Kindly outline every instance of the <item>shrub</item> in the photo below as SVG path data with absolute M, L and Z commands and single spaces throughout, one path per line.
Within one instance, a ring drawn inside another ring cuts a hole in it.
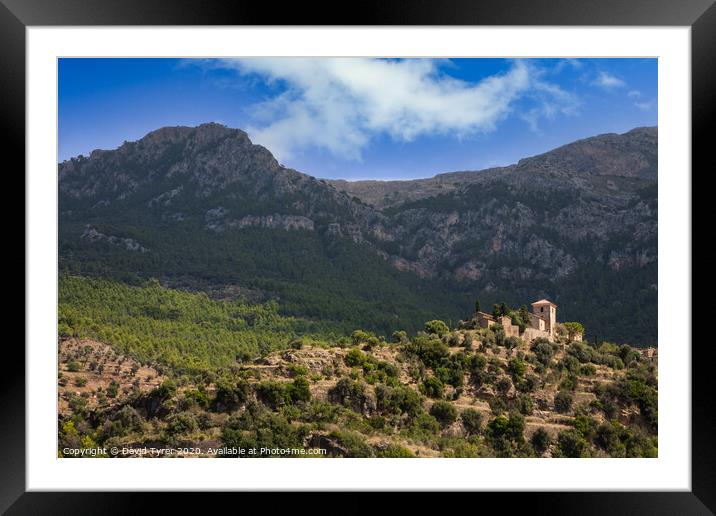
M 461 415 L 461 419 L 466 432 L 469 435 L 474 435 L 479 433 L 481 428 L 482 422 L 482 416 L 480 412 L 474 409 L 470 409 L 468 408 L 463 411 Z
M 533 343 L 531 349 L 535 356 L 537 360 L 545 366 L 549 365 L 550 362 L 554 354 L 554 350 L 550 342 L 543 338 L 537 338 Z
M 581 374 L 585 376 L 592 376 L 596 374 L 596 367 L 592 364 L 585 364 L 581 366 L 580 373 Z
M 422 334 L 415 337 L 410 343 L 405 346 L 405 351 L 416 356 L 428 367 L 435 368 L 439 367 L 449 358 L 450 354 L 449 347 L 434 336 Z
M 506 402 L 503 398 L 499 397 L 494 397 L 487 400 L 490 407 L 492 414 L 497 416 L 502 414 L 507 411 L 508 407 Z
M 484 370 L 487 364 L 487 360 L 485 356 L 481 354 L 477 353 L 471 357 L 469 361 L 469 367 L 472 372 L 476 371 L 480 371 Z
M 531 435 L 530 441 L 534 449 L 541 455 L 548 448 L 551 443 L 551 439 L 550 435 L 544 428 L 540 427 Z
M 591 440 L 595 437 L 597 428 L 597 422 L 593 419 L 586 415 L 582 414 L 577 414 L 574 418 L 571 423 L 575 430 L 588 440 Z
M 444 383 L 438 378 L 433 376 L 429 377 L 423 382 L 422 387 L 423 392 L 428 396 L 434 398 L 442 398 L 444 390 Z
M 522 340 L 518 337 L 514 336 L 511 336 L 504 339 L 503 344 L 506 348 L 510 350 L 518 347 L 522 344 Z
M 74 381 L 75 385 L 78 387 L 84 387 L 87 383 L 87 379 L 83 377 L 76 377 Z
M 412 458 L 416 456 L 412 453 L 409 449 L 399 445 L 395 444 L 389 444 L 386 448 L 380 451 L 376 455 L 377 457 L 388 458 Z
M 235 384 L 227 380 L 221 380 L 216 383 L 216 392 L 214 402 L 215 409 L 219 411 L 232 410 L 237 408 L 248 400 L 252 392 L 251 385 L 245 379 L 239 379 Z
M 400 330 L 398 331 L 394 331 L 391 336 L 394 343 L 403 343 L 407 341 L 408 339 L 407 332 L 403 331 L 404 330 Z
M 248 450 L 252 448 L 304 448 L 304 442 L 309 432 L 307 425 L 293 425 L 282 415 L 265 411 L 259 404 L 249 404 L 241 414 L 230 418 L 222 431 L 221 438 L 222 444 L 229 448 Z M 260 457 L 259 454 L 246 454 L 245 457 Z
M 448 426 L 455 422 L 457 418 L 457 410 L 452 404 L 446 401 L 436 401 L 430 409 L 430 414 L 443 426 Z
M 581 365 L 579 360 L 573 356 L 568 355 L 563 359 L 562 364 L 563 369 L 564 369 L 570 373 L 574 374 L 578 374 L 581 369 Z
M 368 400 L 364 384 L 358 381 L 354 381 L 348 378 L 342 378 L 337 382 L 335 386 L 328 391 L 328 396 L 330 400 L 357 411 L 362 412 Z M 376 388 L 376 393 L 378 392 L 378 388 Z
M 369 333 L 362 330 L 356 330 L 351 333 L 351 338 L 354 345 L 358 345 L 369 341 L 371 337 Z
M 116 398 L 117 394 L 118 396 L 119 384 L 114 380 L 112 380 L 108 386 L 107 389 L 107 396 L 111 398 Z
M 588 443 L 577 430 L 568 430 L 559 433 L 557 440 L 557 444 L 555 452 L 556 456 L 560 457 L 579 458 L 588 456 Z
M 67 371 L 72 372 L 76 372 L 80 371 L 81 365 L 76 361 L 73 360 L 67 363 Z
M 500 378 L 495 386 L 498 392 L 504 397 L 510 390 L 512 386 L 512 383 L 509 377 L 504 376 Z
M 443 366 L 435 368 L 436 377 L 437 375 L 443 383 L 451 385 L 457 388 L 464 384 L 464 371 L 462 365 L 459 361 L 453 359 L 458 355 L 454 355 L 451 360 L 447 361 Z
M 412 434 L 422 437 L 428 437 L 433 438 L 440 430 L 440 423 L 432 416 L 423 412 L 412 419 L 410 430 Z
M 517 389 L 521 392 L 532 392 L 536 389 L 539 384 L 539 378 L 534 375 L 529 375 L 523 378 L 519 378 L 515 385 Z
M 525 375 L 526 369 L 526 364 L 524 361 L 517 358 L 512 358 L 508 364 L 508 371 L 515 377 L 521 377 Z
M 387 387 L 383 385 L 379 385 L 376 389 L 376 402 L 378 410 L 385 413 L 396 414 L 406 414 L 410 417 L 416 417 L 422 410 L 422 401 L 420 395 L 415 391 L 409 387 L 401 386 L 394 388 Z
M 614 424 L 606 423 L 601 423 L 596 429 L 594 441 L 597 446 L 613 456 L 624 456 L 625 448 L 621 442 L 617 428 Z
M 345 456 L 351 458 L 367 458 L 375 456 L 373 449 L 364 439 L 359 433 L 348 431 L 337 431 L 330 434 L 330 436 L 339 441 L 342 446 L 346 449 Z
M 290 403 L 291 401 L 289 392 L 285 384 L 277 381 L 270 380 L 259 383 L 256 388 L 256 392 L 260 400 L 266 404 L 274 408 L 279 408 Z
M 573 401 L 573 396 L 570 392 L 566 391 L 559 391 L 554 398 L 554 405 L 556 410 L 561 413 L 567 413 L 571 408 Z
M 308 375 L 309 371 L 305 365 L 292 363 L 288 367 L 288 371 L 291 377 L 305 376 Z
M 449 332 L 449 328 L 445 322 L 438 320 L 432 320 L 425 323 L 425 329 L 426 333 L 431 334 L 437 335 L 441 337 Z
M 366 360 L 366 356 L 363 352 L 358 349 L 352 349 L 345 355 L 345 362 L 349 367 L 362 366 Z
M 520 413 L 526 416 L 528 415 L 532 415 L 534 408 L 534 403 L 532 398 L 527 395 L 523 395 L 518 398 L 517 403 L 517 407 Z
M 572 373 L 568 373 L 562 380 L 559 385 L 559 389 L 562 390 L 574 391 L 578 384 L 578 377 Z
M 297 377 L 292 383 L 288 389 L 289 391 L 289 397 L 292 403 L 309 401 L 311 399 L 311 395 L 309 386 L 309 382 L 303 377 Z
M 278 408 L 300 402 L 310 401 L 311 396 L 309 386 L 309 382 L 303 377 L 298 377 L 291 383 L 285 383 L 274 381 L 269 381 L 261 382 L 257 388 L 257 393 L 260 399 L 265 403 L 274 408 Z
M 170 417 L 167 427 L 167 432 L 172 436 L 190 433 L 197 430 L 199 426 L 196 417 L 190 413 L 183 412 Z
M 176 394 L 177 387 L 175 381 L 168 379 L 163 381 L 161 385 L 156 388 L 153 392 L 154 395 L 159 398 L 164 400 L 168 399 L 172 397 Z
M 488 423 L 485 432 L 486 437 L 491 446 L 497 451 L 499 456 L 511 456 L 515 449 L 524 442 L 524 421 L 521 415 L 512 412 L 509 417 L 502 415 L 497 416 Z

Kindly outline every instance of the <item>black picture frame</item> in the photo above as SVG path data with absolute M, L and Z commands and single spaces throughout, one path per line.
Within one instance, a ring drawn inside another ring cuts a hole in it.
M 4 170 L 17 176 L 25 167 L 25 30 L 28 26 L 97 25 L 454 25 L 649 26 L 690 26 L 692 51 L 692 169 L 706 173 L 714 171 L 714 154 L 707 129 L 713 118 L 716 102 L 716 7 L 713 0 L 670 1 L 666 0 L 491 0 L 485 1 L 371 0 L 353 4 L 333 3 L 329 5 L 296 3 L 272 4 L 246 1 L 168 0 L 0 0 L 0 123 L 3 127 L 2 157 L 13 159 L 14 166 Z M 464 503 L 506 502 L 509 497 L 509 508 L 556 514 L 712 514 L 716 507 L 716 449 L 713 442 L 716 434 L 710 371 L 713 363 L 712 345 L 708 340 L 692 347 L 692 492 L 486 493 L 461 495 Z M 11 514 L 117 513 L 124 514 L 146 510 L 149 497 L 161 503 L 164 514 L 188 506 L 187 494 L 140 495 L 133 493 L 51 493 L 25 492 L 25 356 L 19 340 L 6 348 L 5 363 L 13 363 L 0 374 L 0 434 L 4 448 L 0 456 L 0 512 Z M 305 504 L 320 511 L 310 493 L 294 494 L 288 503 L 295 507 Z M 400 502 L 403 513 L 410 508 L 405 503 L 423 504 L 422 495 Z M 345 512 L 371 506 L 371 497 L 360 496 L 361 502 Z M 213 499 L 223 504 L 234 494 L 213 495 Z M 259 502 L 242 493 L 240 504 Z M 13 254 L 14 261 L 27 260 L 23 250 L 21 256 Z M 17 191 L 24 190 L 24 182 L 19 182 Z

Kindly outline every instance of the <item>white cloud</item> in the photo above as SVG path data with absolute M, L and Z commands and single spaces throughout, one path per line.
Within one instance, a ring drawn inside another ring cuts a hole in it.
M 557 86 L 543 81 L 539 70 L 525 61 L 515 60 L 506 72 L 490 76 L 474 83 L 458 80 L 440 72 L 445 60 L 418 59 L 400 60 L 357 58 L 267 58 L 221 60 L 213 65 L 235 70 L 242 76 L 258 75 L 271 84 L 279 85 L 282 92 L 252 107 L 253 126 L 247 129 L 253 140 L 267 147 L 281 160 L 285 160 L 301 150 L 310 147 L 321 148 L 346 159 L 359 160 L 362 151 L 376 134 L 386 134 L 397 141 L 410 141 L 425 134 L 449 134 L 461 138 L 472 134 L 493 131 L 496 125 L 514 112 L 518 102 L 525 101 L 522 117 L 535 127 L 539 118 L 552 118 L 558 113 L 567 113 L 577 105 L 574 97 Z
M 652 109 L 656 102 L 652 101 L 648 101 L 650 102 L 636 102 L 635 101 L 634 106 L 641 110 L 646 111 L 648 111 Z
M 611 89 L 618 88 L 626 86 L 626 83 L 622 79 L 603 71 L 599 71 L 596 80 L 595 78 L 594 84 L 602 88 L 607 89 Z
M 642 99 L 643 96 L 640 90 L 631 90 L 626 94 L 633 101 L 633 105 L 639 109 L 644 111 L 648 111 L 652 109 L 655 104 L 655 100 L 651 100 L 647 101 Z
M 553 70 L 554 73 L 560 73 L 568 66 L 575 70 L 583 69 L 583 63 L 580 59 L 574 58 L 565 58 L 559 60 Z

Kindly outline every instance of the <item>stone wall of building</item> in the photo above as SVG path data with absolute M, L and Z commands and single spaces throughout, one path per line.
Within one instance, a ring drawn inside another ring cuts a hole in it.
M 535 328 L 531 327 L 527 327 L 524 332 L 522 336 L 523 340 L 529 343 L 538 338 L 545 338 L 552 341 L 552 337 L 550 336 L 549 332 Z
M 500 323 L 504 329 L 505 337 L 520 337 L 519 330 L 519 326 L 512 324 L 511 318 L 503 315 L 500 319 Z

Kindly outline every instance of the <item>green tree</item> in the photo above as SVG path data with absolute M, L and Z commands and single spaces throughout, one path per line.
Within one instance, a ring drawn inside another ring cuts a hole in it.
M 492 314 L 495 319 L 499 319 L 500 316 L 501 318 L 502 313 L 502 309 L 500 304 L 493 304 L 493 307 Z
M 578 431 L 571 429 L 559 433 L 557 440 L 556 455 L 560 457 L 579 458 L 588 456 L 588 448 L 589 446 L 587 442 Z
M 304 377 L 298 377 L 292 382 L 289 395 L 293 403 L 299 402 L 305 402 L 311 400 L 311 395 L 309 383 Z
M 529 312 L 526 306 L 527 305 L 521 305 L 518 312 L 520 319 L 525 323 L 523 324 L 528 325 L 530 320 Z
M 437 335 L 441 337 L 449 332 L 449 328 L 445 322 L 438 320 L 432 320 L 425 323 L 425 329 L 426 333 Z
M 422 385 L 424 393 L 428 396 L 432 398 L 442 398 L 444 390 L 444 384 L 438 377 L 432 376 L 425 379 Z
M 457 420 L 457 410 L 452 404 L 446 401 L 436 401 L 430 409 L 429 413 L 443 426 L 449 426 Z
M 551 344 L 547 339 L 541 338 L 537 338 L 532 344 L 531 349 L 535 356 L 538 362 L 539 362 L 545 366 L 549 365 L 551 360 L 554 355 L 554 350 Z
M 478 411 L 474 409 L 469 408 L 464 410 L 461 414 L 461 418 L 464 428 L 468 435 L 474 435 L 479 433 L 481 429 L 482 421 L 482 414 Z
M 366 355 L 360 350 L 355 348 L 350 350 L 346 355 L 345 360 L 346 365 L 350 367 L 361 366 L 365 363 L 366 359 Z
M 394 343 L 399 343 L 397 344 L 403 343 L 408 340 L 407 332 L 402 330 L 398 330 L 400 331 L 394 331 L 392 334 L 392 339 Z
M 511 456 L 518 447 L 524 443 L 524 419 L 519 413 L 513 412 L 508 417 L 504 415 L 498 415 L 488 423 L 485 432 L 486 437 L 491 446 L 495 449 L 500 456 Z
M 585 330 L 583 325 L 578 322 L 563 322 L 563 326 L 567 332 L 568 337 L 570 341 L 574 339 L 577 335 L 583 335 Z
M 541 455 L 548 448 L 551 443 L 551 439 L 550 435 L 544 428 L 540 427 L 531 435 L 530 441 L 534 449 Z
M 119 386 L 119 385 L 115 380 L 111 380 L 111 381 L 107 388 L 107 396 L 111 398 L 116 398 L 118 394 Z
M 573 397 L 572 393 L 564 390 L 561 390 L 555 395 L 554 400 L 554 405 L 556 410 L 561 413 L 567 413 L 571 408 L 573 401 Z

